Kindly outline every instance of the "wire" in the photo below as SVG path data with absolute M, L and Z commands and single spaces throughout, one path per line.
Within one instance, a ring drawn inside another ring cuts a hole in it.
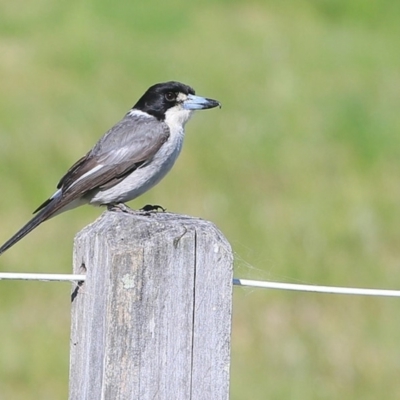
M 342 287 L 324 286 L 286 283 L 279 282 L 259 281 L 234 278 L 233 283 L 234 285 L 260 288 L 310 292 L 320 293 L 339 294 L 353 295 L 374 296 L 400 297 L 400 290 L 369 289 L 365 288 L 354 288 Z M 66 281 L 70 282 L 79 281 L 83 281 L 86 279 L 86 275 L 78 274 L 55 274 L 21 273 L 0 273 L 0 280 L 26 280 L 49 281 Z
M 233 279 L 233 284 L 240 286 L 247 286 L 260 288 L 275 289 L 298 291 L 312 292 L 321 293 L 340 294 L 353 295 L 376 296 L 400 297 L 400 290 L 390 290 L 374 289 L 356 288 L 321 286 L 314 285 L 294 284 L 277 282 L 259 281 L 240 279 Z
M 0 280 L 27 280 L 50 281 L 84 281 L 86 277 L 85 275 L 71 274 L 51 274 L 29 273 L 0 273 Z

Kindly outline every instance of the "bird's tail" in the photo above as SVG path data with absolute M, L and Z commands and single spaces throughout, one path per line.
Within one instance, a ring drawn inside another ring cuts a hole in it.
M 60 203 L 59 198 L 54 198 L 37 214 L 24 226 L 14 235 L 0 247 L 0 255 L 10 248 L 43 222 L 48 219 L 56 213 L 62 206 Z

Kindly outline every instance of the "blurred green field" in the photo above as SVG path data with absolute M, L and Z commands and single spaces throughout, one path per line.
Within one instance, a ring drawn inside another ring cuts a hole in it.
M 4 242 L 54 190 L 59 178 L 74 161 L 88 150 L 100 136 L 120 118 L 152 83 L 175 79 L 194 86 L 198 94 L 221 100 L 224 108 L 200 113 L 188 124 L 184 151 L 170 175 L 150 192 L 132 203 L 133 208 L 156 202 L 171 211 L 203 217 L 216 223 L 231 243 L 236 255 L 235 277 L 303 283 L 399 289 L 400 285 L 400 109 L 400 2 L 385 0 L 264 1 L 140 2 L 102 0 L 13 2 L 0 1 L 0 242 Z M 297 399 L 400 399 L 398 377 L 400 370 L 398 300 L 309 294 L 235 288 L 234 299 L 231 400 Z M 66 399 L 68 390 L 70 284 L 35 283 L 0 281 L 0 400 Z M 70 273 L 73 235 L 101 214 L 99 209 L 85 207 L 48 221 L 0 258 L 0 271 Z

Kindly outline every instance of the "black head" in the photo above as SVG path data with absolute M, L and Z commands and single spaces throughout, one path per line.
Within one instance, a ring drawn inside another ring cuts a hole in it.
M 154 116 L 159 120 L 164 120 L 166 111 L 179 103 L 178 95 L 181 93 L 185 95 L 195 95 L 195 91 L 190 86 L 174 81 L 169 81 L 171 82 L 159 83 L 150 87 L 138 101 L 133 108 L 147 113 Z

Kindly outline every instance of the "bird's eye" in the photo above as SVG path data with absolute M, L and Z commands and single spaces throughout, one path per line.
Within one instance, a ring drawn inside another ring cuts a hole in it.
M 165 99 L 170 102 L 175 101 L 176 99 L 176 94 L 173 92 L 167 92 L 165 95 Z

